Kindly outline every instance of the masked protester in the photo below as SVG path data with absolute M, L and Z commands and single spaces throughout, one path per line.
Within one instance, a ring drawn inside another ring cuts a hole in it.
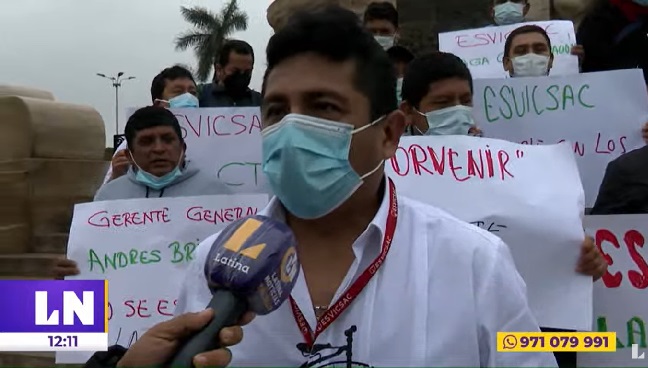
M 230 189 L 211 175 L 191 166 L 185 156 L 187 147 L 183 140 L 179 123 L 174 114 L 164 107 L 152 106 L 139 109 L 129 119 L 124 130 L 128 149 L 126 153 L 131 163 L 128 173 L 103 185 L 95 195 L 94 201 L 142 198 L 177 197 L 226 194 L 232 194 Z M 53 273 L 57 277 L 76 275 L 80 271 L 72 260 L 62 259 L 55 262 Z
M 531 5 L 529 0 L 494 0 L 491 10 L 491 14 L 494 24 L 499 26 L 510 25 L 526 22 L 526 15 L 528 14 Z M 583 47 L 580 45 L 574 45 L 571 50 L 571 54 L 576 56 L 579 58 L 579 62 L 582 62 L 584 55 Z
M 402 46 L 393 46 L 386 51 L 395 68 L 397 73 L 397 85 L 396 90 L 398 103 L 400 104 L 402 100 L 402 85 L 403 81 L 407 68 L 408 64 L 414 59 L 414 55 L 406 48 Z
M 155 106 L 170 108 L 198 108 L 199 102 L 196 96 L 197 92 L 196 84 L 190 71 L 180 66 L 176 65 L 165 69 L 154 78 L 151 85 L 151 98 Z M 127 145 L 125 139 L 115 150 L 109 169 L 104 180 L 104 184 L 125 174 L 128 170 L 131 163 L 127 151 Z
M 503 65 L 504 70 L 508 72 L 511 77 L 534 77 L 547 76 L 552 68 L 554 56 L 551 51 L 551 42 L 549 37 L 544 29 L 535 25 L 525 25 L 512 31 L 506 39 L 504 48 Z
M 401 108 L 411 121 L 410 134 L 415 135 L 477 135 L 481 134 L 474 121 L 472 114 L 473 101 L 472 96 L 473 90 L 471 73 L 461 59 L 451 53 L 434 52 L 415 59 L 409 65 L 403 83 Z
M 385 1 L 386 2 L 373 2 L 368 5 L 365 11 L 363 19 L 365 28 L 373 34 L 375 39 L 385 51 L 394 46 L 398 40 L 399 23 L 397 10 L 393 4 Z
M 285 223 L 295 235 L 302 272 L 290 297 L 280 309 L 247 326 L 242 343 L 231 347 L 232 367 L 272 366 L 277 367 L 320 366 L 531 367 L 555 367 L 552 354 L 537 352 L 519 354 L 498 352 L 494 342 L 497 331 L 539 331 L 538 326 L 529 308 L 522 281 L 505 244 L 496 236 L 459 220 L 431 206 L 402 196 L 397 185 L 384 173 L 384 165 L 396 152 L 405 122 L 395 96 L 396 74 L 387 54 L 359 24 L 355 13 L 345 9 L 333 7 L 293 16 L 288 24 L 273 35 L 267 46 L 267 62 L 261 111 L 263 169 L 276 196 L 259 213 Z M 186 271 L 175 314 L 202 310 L 212 297 L 206 285 L 204 263 L 216 234 L 204 240 L 195 251 L 195 258 Z M 409 305 L 406 314 L 395 313 L 406 299 Z M 447 283 L 448 275 L 459 275 Z M 383 338 L 370 338 L 379 332 Z
M 201 86 L 201 91 L 199 99 L 201 107 L 243 107 L 260 106 L 261 102 L 261 97 L 260 93 L 249 88 L 253 69 L 254 59 L 254 52 L 251 46 L 247 42 L 240 40 L 228 40 L 222 47 L 217 58 L 217 62 L 214 66 L 215 72 L 213 83 Z
M 493 6 L 491 12 L 495 24 L 499 26 L 525 22 L 525 17 L 530 8 L 530 3 L 526 0 L 494 0 Z

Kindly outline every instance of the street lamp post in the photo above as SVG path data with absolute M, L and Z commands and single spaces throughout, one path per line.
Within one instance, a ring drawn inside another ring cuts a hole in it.
M 112 85 L 115 89 L 115 107 L 116 117 L 115 115 L 116 123 L 116 127 L 115 134 L 118 135 L 119 133 L 119 89 L 124 81 L 135 79 L 135 76 L 123 77 L 125 72 L 120 72 L 114 77 L 109 77 L 104 74 L 98 72 L 96 75 L 103 78 L 110 80 L 112 83 Z

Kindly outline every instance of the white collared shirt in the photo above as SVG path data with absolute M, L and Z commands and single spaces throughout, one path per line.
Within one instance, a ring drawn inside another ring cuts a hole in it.
M 317 337 L 315 344 L 327 345 L 321 351 L 311 354 L 300 351 L 298 344 L 305 342 L 295 320 L 289 302 L 285 301 L 279 309 L 266 316 L 259 316 L 244 329 L 244 340 L 231 348 L 233 359 L 230 366 L 306 367 L 345 366 L 350 349 L 352 365 L 418 367 L 558 367 L 552 353 L 497 353 L 496 336 L 497 331 L 540 331 L 527 303 L 525 284 L 515 267 L 508 247 L 496 236 L 455 218 L 442 210 L 402 196 L 398 196 L 398 218 L 391 248 L 383 265 L 349 307 Z M 389 195 L 385 193 L 380 209 L 369 226 L 353 245 L 355 260 L 337 293 L 335 301 L 379 254 L 389 207 Z M 201 242 L 189 268 L 177 303 L 176 314 L 203 310 L 212 298 L 203 271 L 208 252 L 218 233 Z M 314 332 L 316 325 L 316 318 L 302 271 L 291 294 Z M 274 198 L 260 214 L 283 220 L 283 210 L 278 200 Z M 351 349 L 345 331 L 351 336 Z

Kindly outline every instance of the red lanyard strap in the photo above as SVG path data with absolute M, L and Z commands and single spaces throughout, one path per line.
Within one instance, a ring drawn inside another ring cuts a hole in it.
M 292 297 L 289 299 L 295 320 L 304 337 L 304 341 L 311 347 L 318 336 L 341 315 L 366 286 L 379 269 L 385 260 L 391 246 L 392 240 L 395 232 L 398 214 L 398 205 L 396 195 L 395 185 L 391 179 L 387 179 L 389 186 L 389 209 L 386 222 L 384 236 L 380 254 L 370 265 L 357 279 L 327 311 L 318 321 L 314 335 L 303 314 Z

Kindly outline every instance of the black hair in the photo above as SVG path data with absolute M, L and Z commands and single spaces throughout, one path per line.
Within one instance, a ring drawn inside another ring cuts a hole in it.
M 132 150 L 135 137 L 137 133 L 142 130 L 159 126 L 171 126 L 178 136 L 181 143 L 183 142 L 181 129 L 178 121 L 174 114 L 169 110 L 165 108 L 156 106 L 149 106 L 138 109 L 130 116 L 124 130 L 125 137 L 127 142 L 128 148 Z
M 232 39 L 225 42 L 221 48 L 217 59 L 220 66 L 225 67 L 229 62 L 230 53 L 234 52 L 238 54 L 247 55 L 251 55 L 254 62 L 254 52 L 252 46 L 248 43 L 244 41 L 240 40 Z
M 395 28 L 399 28 L 399 19 L 398 12 L 394 5 L 389 2 L 385 1 L 383 2 L 373 2 L 368 5 L 364 13 L 363 19 L 365 24 L 370 21 L 377 20 L 384 20 L 389 22 L 393 24 Z
M 512 31 L 507 37 L 505 42 L 504 51 L 504 57 L 509 57 L 513 40 L 517 36 L 522 34 L 533 33 L 538 33 L 542 35 L 546 39 L 548 46 L 549 50 L 551 50 L 551 41 L 546 31 L 542 27 L 535 25 L 524 25 Z
M 397 44 L 396 46 L 393 46 L 386 51 L 390 59 L 394 62 L 402 62 L 407 63 L 411 62 L 414 58 L 413 53 L 406 48 Z
M 163 94 L 164 89 L 167 81 L 171 81 L 183 78 L 190 79 L 195 85 L 195 81 L 191 72 L 187 69 L 178 65 L 173 66 L 163 70 L 157 75 L 154 78 L 151 85 L 151 98 L 154 103 L 156 99 L 161 99 Z
M 470 71 L 464 62 L 454 54 L 442 52 L 432 52 L 416 58 L 408 65 L 408 68 L 403 80 L 402 91 L 402 100 L 407 102 L 414 107 L 418 108 L 421 101 L 428 92 L 431 84 L 435 82 L 451 78 L 457 78 L 468 81 L 472 93 L 473 89 L 473 83 Z
M 291 17 L 285 27 L 280 30 L 270 38 L 267 48 L 267 68 L 264 76 L 262 92 L 265 93 L 267 78 L 274 68 L 289 58 L 306 53 L 314 53 L 333 62 L 342 62 L 351 61 L 355 63 L 355 75 L 353 83 L 356 89 L 368 98 L 370 105 L 370 114 L 372 119 L 376 119 L 397 109 L 396 86 L 396 71 L 386 53 L 369 32 L 364 28 L 356 14 L 339 6 L 329 6 L 322 9 L 297 13 Z

